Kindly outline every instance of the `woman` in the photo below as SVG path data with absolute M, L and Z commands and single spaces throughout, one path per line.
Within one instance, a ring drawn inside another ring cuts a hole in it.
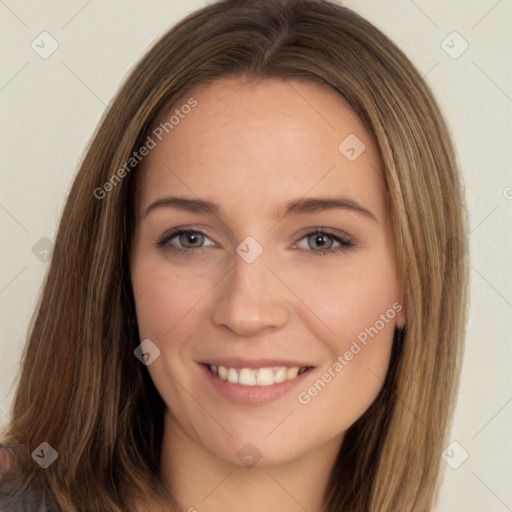
M 226 0 L 195 12 L 167 33 L 135 68 L 102 121 L 67 200 L 41 302 L 30 337 L 5 442 L 16 456 L 16 470 L 4 483 L 6 507 L 47 498 L 60 510 L 208 510 L 411 511 L 433 510 L 441 475 L 441 460 L 457 392 L 467 308 L 467 263 L 459 250 L 466 242 L 466 217 L 460 177 L 448 132 L 429 89 L 404 54 L 378 30 L 350 10 L 323 0 Z

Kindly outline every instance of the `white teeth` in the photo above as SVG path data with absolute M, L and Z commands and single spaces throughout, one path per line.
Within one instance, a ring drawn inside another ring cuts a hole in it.
M 228 371 L 226 367 L 222 366 L 218 366 L 217 370 L 218 372 L 219 378 L 220 376 L 223 380 L 227 380 L 228 378 Z
M 269 368 L 262 368 L 258 370 L 257 369 L 256 376 L 257 384 L 260 386 L 266 386 L 273 385 L 275 381 L 275 379 L 273 371 Z
M 210 365 L 209 367 L 211 371 L 222 379 L 231 383 L 236 383 L 247 386 L 270 386 L 274 384 L 281 383 L 287 380 L 293 380 L 299 375 L 305 372 L 306 368 L 280 366 L 282 367 L 268 367 L 256 369 L 244 368 L 238 369 L 225 367 L 221 365 L 216 366 Z
M 238 382 L 240 384 L 249 386 L 253 386 L 257 385 L 256 374 L 253 370 L 247 368 L 243 368 L 239 373 Z
M 229 368 L 228 373 L 227 380 L 232 383 L 238 383 L 238 373 L 235 369 L 231 368 Z
M 287 369 L 287 373 L 286 374 L 287 380 L 291 380 L 297 377 L 299 369 L 298 367 L 292 367 Z
M 281 383 L 285 381 L 286 379 L 287 371 L 286 367 L 280 367 L 277 371 L 274 376 L 274 382 L 277 383 Z

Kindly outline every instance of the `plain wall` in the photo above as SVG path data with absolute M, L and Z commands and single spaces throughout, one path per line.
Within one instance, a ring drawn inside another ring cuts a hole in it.
M 463 173 L 471 222 L 472 295 L 465 360 L 460 393 L 451 439 L 455 443 L 440 455 L 447 462 L 439 512 L 498 512 L 512 510 L 512 442 L 511 437 L 512 403 L 512 317 L 511 222 L 512 218 L 511 129 L 512 87 L 510 65 L 512 6 L 511 0 L 444 1 L 440 0 L 352 0 L 343 2 L 379 27 L 404 50 L 430 83 L 453 133 Z M 85 147 L 105 109 L 131 67 L 158 37 L 186 14 L 206 4 L 202 0 L 102 1 L 8 1 L 0 3 L 0 38 L 3 56 L 0 80 L 1 138 L 0 234 L 1 244 L 0 298 L 1 317 L 0 368 L 0 425 L 7 422 L 25 336 L 47 268 L 46 262 L 66 196 Z M 52 44 L 59 47 L 48 57 Z

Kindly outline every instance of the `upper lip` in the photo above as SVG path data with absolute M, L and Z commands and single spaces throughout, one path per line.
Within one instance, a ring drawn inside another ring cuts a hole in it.
M 249 359 L 231 357 L 221 358 L 223 357 L 219 357 L 200 362 L 203 364 L 217 366 L 223 366 L 227 368 L 253 368 L 280 367 L 284 366 L 289 367 L 297 367 L 301 368 L 306 367 L 306 368 L 314 366 L 313 365 L 295 360 L 291 360 L 267 358 Z

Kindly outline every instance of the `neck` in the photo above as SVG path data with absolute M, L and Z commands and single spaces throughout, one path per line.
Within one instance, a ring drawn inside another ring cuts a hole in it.
M 161 470 L 182 510 L 189 512 L 212 512 L 220 510 L 224 512 L 260 512 L 264 510 L 268 512 L 305 512 L 324 512 L 322 503 L 329 477 L 342 441 L 342 437 L 331 439 L 322 446 L 285 463 L 264 465 L 261 461 L 253 467 L 235 465 L 213 454 L 183 431 L 171 414 L 167 411 L 165 419 L 165 432 L 162 447 Z

